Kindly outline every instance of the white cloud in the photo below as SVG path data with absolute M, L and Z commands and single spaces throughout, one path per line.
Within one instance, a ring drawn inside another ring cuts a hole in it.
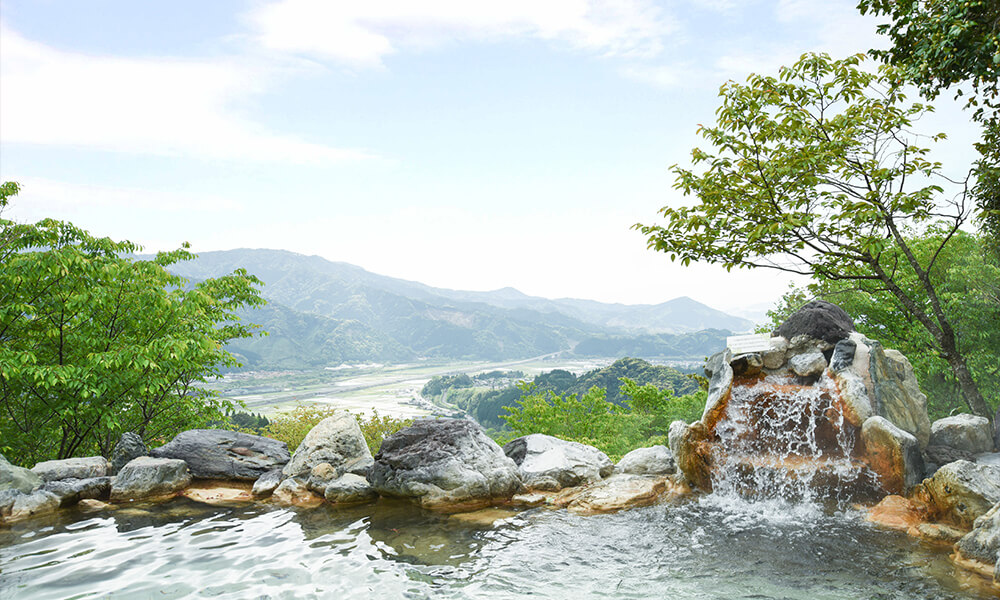
M 466 0 L 369 0 L 362 2 L 331 2 L 327 0 L 283 0 L 261 6 L 250 13 L 247 18 L 257 31 L 259 43 L 270 50 L 300 54 L 360 67 L 380 66 L 385 57 L 403 47 L 427 47 L 458 40 L 488 41 L 514 37 L 528 37 L 564 43 L 574 48 L 609 56 L 645 57 L 658 55 L 662 48 L 662 38 L 676 27 L 657 6 L 647 0 L 507 0 L 501 2 L 477 2 Z
M 260 91 L 270 72 L 229 59 L 204 60 L 184 59 L 121 58 L 64 52 L 27 39 L 14 31 L 0 25 L 0 70 L 4 79 L 0 91 L 0 131 L 5 142 L 89 147 L 105 150 L 169 156 L 306 163 L 322 163 L 367 157 L 364 151 L 334 148 L 275 133 L 238 115 L 234 104 L 242 97 Z

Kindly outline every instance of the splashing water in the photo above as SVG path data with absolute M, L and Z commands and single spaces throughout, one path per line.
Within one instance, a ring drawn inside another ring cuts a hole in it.
M 825 375 L 813 385 L 799 385 L 789 378 L 770 376 L 758 381 L 734 384 L 725 415 L 716 426 L 717 441 L 713 450 L 712 493 L 704 499 L 704 503 L 726 508 L 734 515 L 756 513 L 766 520 L 784 522 L 816 519 L 827 508 L 844 509 L 874 483 L 872 473 L 855 458 L 857 428 L 847 422 L 835 399 L 838 392 L 832 380 Z

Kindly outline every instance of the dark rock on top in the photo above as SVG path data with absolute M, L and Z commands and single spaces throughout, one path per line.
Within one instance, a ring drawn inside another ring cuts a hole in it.
M 270 438 L 225 430 L 197 429 L 182 432 L 166 445 L 152 450 L 149 455 L 158 458 L 171 458 L 185 461 L 193 477 L 201 479 L 232 479 L 253 481 L 274 468 L 285 465 L 291 457 L 286 444 Z
M 140 436 L 133 432 L 125 432 L 114 448 L 111 461 L 111 474 L 117 474 L 123 466 L 132 460 L 141 456 L 147 456 L 149 452 L 147 447 Z
M 821 300 L 815 300 L 806 304 L 787 319 L 777 330 L 777 334 L 790 340 L 799 335 L 805 335 L 834 344 L 848 336 L 855 329 L 853 319 L 841 308 L 829 302 Z
M 523 489 L 517 465 L 503 451 L 475 422 L 456 419 L 421 420 L 385 439 L 376 455 L 369 476 L 372 487 L 381 495 L 411 499 L 426 508 L 449 510 L 473 510 L 505 501 Z

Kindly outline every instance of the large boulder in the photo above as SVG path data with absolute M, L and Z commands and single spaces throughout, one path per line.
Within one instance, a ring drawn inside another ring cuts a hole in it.
M 689 425 L 683 421 L 678 420 L 671 423 L 668 434 L 669 446 L 675 459 L 677 470 L 681 472 L 688 484 L 703 491 L 712 491 L 711 477 L 712 467 L 709 461 L 710 452 L 708 447 L 711 441 L 711 436 L 703 421 L 697 421 Z
M 343 412 L 327 418 L 318 423 L 305 437 L 283 470 L 283 476 L 308 478 L 313 468 L 322 463 L 328 463 L 340 474 L 347 472 L 358 474 L 364 474 L 374 461 L 355 417 L 349 413 Z
M 75 504 L 84 499 L 94 499 L 103 500 L 109 497 L 113 477 L 104 476 L 84 479 L 64 479 L 48 482 L 43 485 L 42 489 L 51 493 L 59 498 L 61 506 L 65 507 Z
M 931 476 L 943 465 L 960 460 L 966 460 L 972 462 L 978 462 L 975 456 L 971 453 L 948 446 L 931 445 L 924 449 L 923 454 L 925 470 L 925 478 Z
M 181 432 L 169 443 L 149 452 L 152 457 L 183 460 L 187 465 L 193 477 L 200 479 L 229 479 L 253 481 L 268 471 L 288 463 L 290 456 L 286 443 L 269 438 L 227 430 L 207 429 L 196 429 Z
M 863 373 L 867 373 L 867 345 L 859 344 L 857 339 L 848 338 L 838 342 L 833 351 L 829 366 L 829 371 L 839 393 L 842 412 L 846 420 L 856 427 L 861 427 L 866 420 L 873 415 L 872 405 Z M 859 359 L 864 360 L 864 371 L 858 372 Z
M 676 464 L 672 453 L 667 446 L 659 445 L 635 449 L 624 456 L 614 469 L 618 473 L 641 475 L 662 475 L 673 474 L 676 470 Z
M 853 319 L 841 308 L 831 303 L 820 300 L 815 300 L 806 304 L 788 318 L 777 330 L 778 335 L 790 340 L 800 335 L 805 335 L 834 344 L 840 340 L 846 338 L 854 329 Z
M 877 415 L 885 417 L 895 425 L 916 437 L 922 449 L 928 445 L 930 440 L 930 423 L 926 406 L 926 396 L 920 391 L 911 363 L 897 350 L 884 350 L 878 342 L 872 342 L 870 357 L 870 374 L 872 385 L 873 406 Z
M 897 427 L 883 417 L 873 416 L 866 420 L 862 427 L 861 435 L 865 450 L 865 458 L 870 469 L 879 476 L 879 482 L 887 494 L 905 494 L 922 481 L 924 467 L 918 441 L 914 436 Z
M 930 445 L 946 446 L 970 453 L 974 455 L 991 452 L 994 446 L 992 429 L 988 419 L 984 417 L 967 414 L 960 414 L 936 420 L 931 426 Z
M 38 475 L 45 482 L 57 481 L 67 479 L 84 479 L 108 476 L 109 466 L 108 460 L 101 456 L 73 458 L 66 459 L 45 461 L 37 464 L 30 470 Z
M 1000 552 L 1000 503 L 997 503 L 988 511 L 974 521 L 973 529 L 956 543 L 955 548 L 962 557 L 985 564 L 992 565 L 996 563 L 997 557 Z
M 967 529 L 971 528 L 976 519 L 988 512 L 1000 499 L 1000 467 L 977 464 L 962 460 L 943 465 L 932 477 L 925 479 L 922 485 L 923 500 L 931 507 L 934 517 L 952 522 Z
M 567 441 L 544 434 L 532 434 L 513 440 L 503 447 L 504 453 L 514 461 L 521 469 L 521 479 L 525 486 L 532 489 L 553 491 L 568 487 L 572 487 L 600 480 L 613 472 L 614 465 L 607 455 L 594 447 L 575 442 Z
M 133 432 L 125 432 L 115 446 L 112 453 L 111 466 L 110 474 L 116 474 L 130 461 L 141 456 L 147 456 L 149 452 L 147 447 L 140 436 Z
M 111 489 L 110 498 L 114 501 L 124 501 L 172 494 L 190 485 L 192 477 L 184 460 L 152 457 L 139 457 L 126 464 L 117 475 Z
M 324 499 L 333 504 L 354 504 L 368 502 L 376 500 L 378 495 L 365 477 L 351 473 L 344 474 L 327 484 L 324 491 Z
M 486 436 L 479 425 L 471 421 L 454 419 L 421 420 L 385 439 L 376 455 L 368 478 L 375 490 L 382 495 L 409 499 L 427 508 L 456 511 L 477 509 L 505 501 L 523 488 L 518 467 L 493 440 Z
M 30 470 L 13 465 L 0 454 L 0 491 L 9 490 L 15 490 L 22 493 L 30 493 L 41 486 L 43 481 L 39 476 Z
M 40 489 L 28 494 L 20 494 L 15 497 L 9 517 L 10 520 L 16 520 L 47 513 L 57 510 L 60 506 L 59 498 L 50 492 Z

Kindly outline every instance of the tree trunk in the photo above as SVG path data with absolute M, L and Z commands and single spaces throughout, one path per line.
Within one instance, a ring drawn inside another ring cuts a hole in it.
M 953 337 L 944 339 L 944 356 L 951 367 L 967 404 L 973 413 L 991 420 L 994 416 L 980 392 L 968 369 L 963 356 L 958 352 Z

